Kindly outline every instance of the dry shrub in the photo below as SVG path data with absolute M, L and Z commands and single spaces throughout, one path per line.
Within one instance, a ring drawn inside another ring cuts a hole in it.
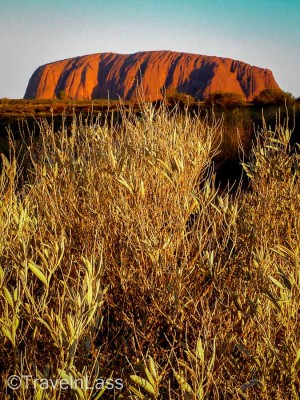
M 104 124 L 74 120 L 72 126 L 55 133 L 49 124 L 43 123 L 40 139 L 28 149 L 31 166 L 26 183 L 17 191 L 18 172 L 15 161 L 3 158 L 0 192 L 1 206 L 0 239 L 1 369 L 3 393 L 13 396 L 6 381 L 10 374 L 20 374 L 55 379 L 62 377 L 68 380 L 88 375 L 90 380 L 101 377 L 124 379 L 124 389 L 99 391 L 72 387 L 69 391 L 30 385 L 15 391 L 14 398 L 70 398 L 71 393 L 76 398 L 133 398 L 180 399 L 296 399 L 299 388 L 300 353 L 299 348 L 299 206 L 298 155 L 289 150 L 290 132 L 285 125 L 278 126 L 274 133 L 264 128 L 252 152 L 253 157 L 245 168 L 252 181 L 250 191 L 220 192 L 215 188 L 212 161 L 218 151 L 223 121 L 202 119 L 162 107 L 156 111 L 151 105 L 145 105 L 139 116 L 123 112 L 122 124 L 112 123 L 109 116 Z

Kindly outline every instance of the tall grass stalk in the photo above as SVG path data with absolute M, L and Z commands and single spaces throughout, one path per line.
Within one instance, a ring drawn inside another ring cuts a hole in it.
M 259 134 L 244 168 L 251 180 L 248 190 L 217 190 L 212 162 L 222 149 L 223 120 L 209 120 L 162 107 L 157 110 L 146 104 L 140 114 L 122 112 L 122 122 L 114 123 L 109 117 L 103 125 L 74 118 L 73 124 L 54 132 L 52 124 L 42 123 L 41 136 L 25 149 L 26 179 L 21 185 L 16 159 L 3 156 L 0 184 L 0 354 L 1 393 L 7 398 L 24 399 L 114 398 L 118 399 L 299 399 L 300 345 L 299 300 L 300 295 L 299 250 L 300 215 L 299 156 L 289 148 L 290 132 L 285 124 L 278 125 L 273 132 L 265 127 Z M 8 388 L 7 378 L 13 374 L 42 379 L 66 379 L 70 384 L 68 390 L 23 383 L 15 392 Z M 123 380 L 124 390 L 80 388 L 72 386 L 72 380 L 89 375 L 90 383 L 102 377 Z

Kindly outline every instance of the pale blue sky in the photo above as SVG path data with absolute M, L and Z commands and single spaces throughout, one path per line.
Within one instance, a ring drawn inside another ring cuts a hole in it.
M 12 0 L 6 1 L 0 0 L 0 97 L 18 98 L 23 97 L 29 78 L 37 67 L 48 62 L 75 56 L 100 52 L 108 52 L 131 53 L 144 50 L 170 50 L 228 57 L 244 61 L 254 65 L 271 69 L 278 83 L 283 90 L 289 91 L 296 96 L 300 96 L 300 0 L 281 1 L 277 0 L 194 0 L 186 1 L 172 0 L 134 0 L 130 1 L 76 0 Z

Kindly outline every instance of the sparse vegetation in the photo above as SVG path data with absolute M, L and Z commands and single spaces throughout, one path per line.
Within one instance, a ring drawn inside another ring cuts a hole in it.
M 109 117 L 103 125 L 74 118 L 72 125 L 54 132 L 52 123 L 41 122 L 41 136 L 26 148 L 22 167 L 17 166 L 13 142 L 9 159 L 2 155 L 2 171 L 0 179 L 0 309 L 1 394 L 13 399 L 90 399 L 94 398 L 137 399 L 298 399 L 300 388 L 300 335 L 299 312 L 300 286 L 299 263 L 300 224 L 299 155 L 289 147 L 291 132 L 286 122 L 279 122 L 273 130 L 264 125 L 258 134 L 249 159 L 244 161 L 244 168 L 251 180 L 248 192 L 238 187 L 234 193 L 216 188 L 213 162 L 225 135 L 222 119 L 204 119 L 161 106 L 158 110 L 149 104 L 143 106 L 143 118 L 125 112 L 121 123 L 114 124 Z M 124 390 L 77 388 L 70 381 L 89 376 L 89 388 L 99 378 L 123 379 Z M 33 378 L 64 379 L 72 386 L 68 391 L 33 383 Z M 18 390 L 9 389 L 7 379 L 12 375 L 32 375 L 27 386 L 23 380 Z
M 182 107 L 186 106 L 190 106 L 194 104 L 196 99 L 192 96 L 182 92 L 178 92 L 177 90 L 173 89 L 169 89 L 166 91 L 165 98 L 166 100 L 169 105 L 174 106 L 178 105 Z
M 292 95 L 291 93 L 285 92 L 279 89 L 265 89 L 257 96 L 253 99 L 253 103 L 256 105 L 260 106 L 271 105 L 276 105 L 278 106 L 286 104 L 291 104 L 295 102 L 295 100 Z
M 237 93 L 225 92 L 216 92 L 211 94 L 210 94 L 206 100 L 205 99 L 205 104 L 208 106 L 214 106 L 218 108 L 227 109 L 231 109 L 245 105 L 245 101 L 241 95 Z

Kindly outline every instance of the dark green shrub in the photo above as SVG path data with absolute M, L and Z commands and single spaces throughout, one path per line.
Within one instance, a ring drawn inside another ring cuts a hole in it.
M 266 89 L 262 91 L 261 90 L 260 94 L 253 99 L 253 103 L 256 105 L 262 106 L 267 105 L 284 105 L 285 103 L 290 104 L 292 104 L 295 100 L 292 95 L 291 93 L 282 91 L 283 90 L 277 89 Z
M 67 98 L 67 94 L 65 90 L 60 90 L 58 96 L 59 99 L 62 100 L 66 100 Z
M 194 97 L 185 93 L 179 92 L 175 89 L 169 89 L 168 91 L 167 89 L 165 96 L 167 103 L 173 106 L 177 105 L 182 106 L 188 106 L 192 105 L 195 101 Z
M 213 105 L 218 108 L 226 109 L 230 109 L 245 105 L 245 101 L 242 95 L 237 93 L 225 92 L 214 92 L 216 93 L 211 93 L 205 101 L 206 106 L 211 106 Z

